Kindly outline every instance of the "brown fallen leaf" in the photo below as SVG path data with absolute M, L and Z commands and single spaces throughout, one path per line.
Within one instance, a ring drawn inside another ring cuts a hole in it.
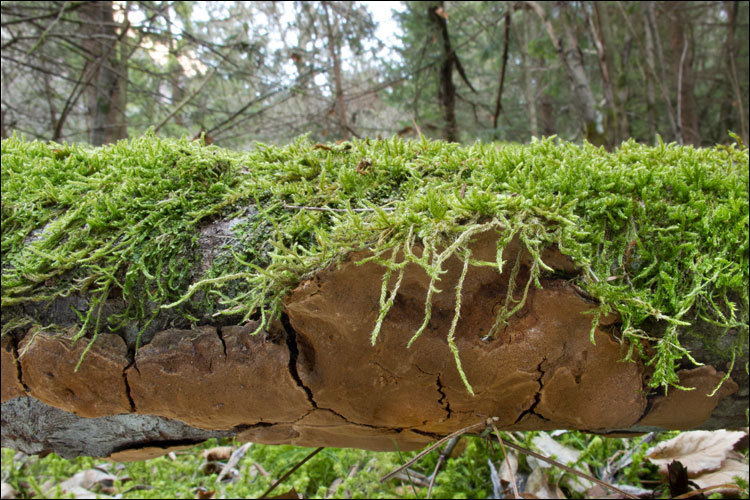
M 98 469 L 94 468 L 82 471 L 77 473 L 72 477 L 60 483 L 61 490 L 66 493 L 72 493 L 77 496 L 82 493 L 81 490 L 90 490 L 97 486 L 102 487 L 111 487 L 117 478 L 110 474 Z
M 718 470 L 733 451 L 734 444 L 745 436 L 745 432 L 737 431 L 719 430 L 715 431 L 692 431 L 684 432 L 669 440 L 658 444 L 647 453 L 647 459 L 659 467 L 659 471 L 662 475 L 667 476 L 667 465 L 674 460 L 678 460 L 687 468 L 689 477 L 693 478 L 705 473 Z
M 197 488 L 195 498 L 200 500 L 204 500 L 211 499 L 215 498 L 216 492 L 215 490 L 209 490 L 203 486 Z
M 295 488 L 291 488 L 291 489 L 282 494 L 266 498 L 273 499 L 289 499 L 298 500 L 302 498 L 302 497 L 303 496 L 296 492 Z
M 232 454 L 233 448 L 230 446 L 220 446 L 211 448 L 202 452 L 203 458 L 209 461 L 221 461 L 228 460 Z

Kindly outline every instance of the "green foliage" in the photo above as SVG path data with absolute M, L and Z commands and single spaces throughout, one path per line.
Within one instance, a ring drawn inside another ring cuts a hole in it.
M 111 493 L 126 498 L 194 498 L 199 487 L 217 491 L 217 498 L 258 498 L 270 485 L 309 453 L 311 449 L 285 445 L 275 446 L 253 444 L 235 468 L 240 472 L 240 480 L 216 484 L 217 471 L 205 469 L 201 451 L 221 444 L 239 446 L 233 441 L 212 439 L 199 446 L 176 453 L 175 460 L 165 456 L 144 461 L 114 464 L 90 457 L 79 457 L 69 461 L 52 453 L 44 458 L 30 456 L 15 462 L 13 450 L 2 448 L 2 471 L 4 479 L 25 498 L 33 494 L 38 497 L 63 498 L 59 486 L 46 490 L 51 485 L 57 485 L 80 471 L 103 465 L 118 478 Z M 380 484 L 379 479 L 415 456 L 417 452 L 375 452 L 362 450 L 326 448 L 278 486 L 275 495 L 293 488 L 305 498 L 345 498 L 348 492 L 351 498 L 416 498 L 426 498 L 426 488 L 415 485 L 415 491 L 407 480 L 392 480 Z M 653 442 L 643 442 L 641 437 L 631 439 L 607 438 L 573 431 L 560 434 L 555 439 L 563 445 L 583 452 L 578 463 L 586 466 L 595 476 L 599 476 L 616 455 L 632 451 L 632 463 L 620 471 L 618 483 L 642 487 L 653 484 L 658 480 L 657 467 L 646 462 L 644 458 L 649 447 L 675 436 L 672 432 L 663 433 Z M 432 490 L 432 498 L 486 498 L 493 492 L 488 459 L 498 468 L 504 458 L 497 445 L 478 437 L 464 436 L 465 449 L 443 463 Z M 410 468 L 427 477 L 432 474 L 438 459 L 438 451 L 433 451 Z M 503 438 L 528 448 L 538 432 L 502 433 Z M 527 475 L 532 471 L 521 453 L 519 474 Z M 329 497 L 326 493 L 337 478 L 344 479 Z M 269 478 L 257 473 L 253 464 L 258 464 L 269 473 Z M 558 479 L 564 471 L 554 468 L 549 471 Z M 350 475 L 354 466 L 357 471 Z
M 28 142 L 16 137 L 2 141 L 2 286 L 3 334 L 27 320 L 17 307 L 82 294 L 89 303 L 78 319 L 79 335 L 118 330 L 135 323 L 141 331 L 162 311 L 169 309 L 194 324 L 204 312 L 261 318 L 261 327 L 281 312 L 281 300 L 301 279 L 363 247 L 373 250 L 370 259 L 385 267 L 379 314 L 373 329 L 373 343 L 395 298 L 406 261 L 420 265 L 431 278 L 420 335 L 431 316 L 432 296 L 445 292 L 439 285 L 446 260 L 455 255 L 464 262 L 464 274 L 470 266 L 488 265 L 516 276 L 519 265 L 501 260 L 502 248 L 516 235 L 534 259 L 519 302 L 509 293 L 498 315 L 496 328 L 522 306 L 529 287 L 551 270 L 541 259 L 542 249 L 554 244 L 582 270 L 574 282 L 601 301 L 598 315 L 615 310 L 622 317 L 621 333 L 630 343 L 629 359 L 637 353 L 656 368 L 651 385 L 676 385 L 675 364 L 690 354 L 680 345 L 680 335 L 703 336 L 697 322 L 716 325 L 728 339 L 725 357 L 732 360 L 748 346 L 748 152 L 735 146 L 701 150 L 664 143 L 652 148 L 627 141 L 615 152 L 546 139 L 526 146 L 477 143 L 467 147 L 435 141 L 365 140 L 318 148 L 303 138 L 282 149 L 261 144 L 251 153 L 232 152 L 182 139 L 175 141 L 148 136 L 102 148 Z M 199 230 L 217 219 L 243 219 L 232 230 L 237 238 L 204 274 L 200 274 Z M 496 261 L 484 262 L 472 259 L 469 248 L 473 235 L 495 230 L 500 236 Z M 129 307 L 117 316 L 102 317 L 99 303 L 120 294 Z M 461 372 L 459 352 L 451 341 L 462 302 L 459 285 L 449 343 Z M 394 271 L 398 276 L 396 286 L 389 291 L 387 283 Z M 647 320 L 657 325 L 644 331 Z

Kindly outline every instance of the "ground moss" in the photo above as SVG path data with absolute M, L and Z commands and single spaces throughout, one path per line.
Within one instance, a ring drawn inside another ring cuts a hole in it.
M 516 235 L 535 258 L 528 283 L 515 283 L 525 291 L 550 269 L 540 258 L 542 248 L 554 244 L 582 269 L 574 282 L 602 303 L 592 321 L 592 332 L 599 315 L 615 310 L 622 317 L 621 333 L 631 344 L 630 356 L 639 355 L 654 366 L 653 387 L 677 385 L 676 365 L 690 354 L 680 345 L 680 335 L 702 335 L 692 325 L 698 320 L 716 325 L 728 339 L 727 360 L 745 355 L 748 336 L 748 149 L 735 146 L 700 149 L 661 143 L 654 148 L 627 141 L 615 152 L 548 139 L 525 145 L 475 143 L 469 146 L 425 140 L 359 140 L 332 145 L 313 144 L 303 137 L 284 148 L 257 144 L 253 152 L 232 152 L 185 139 L 167 140 L 150 135 L 100 148 L 27 141 L 16 136 L 2 141 L 2 286 L 3 334 L 35 322 L 24 307 L 81 293 L 89 302 L 78 314 L 79 337 L 118 330 L 135 321 L 141 329 L 167 308 L 196 323 L 202 310 L 244 318 L 259 317 L 265 322 L 281 313 L 281 299 L 305 276 L 365 246 L 386 269 L 373 342 L 394 300 L 406 262 L 417 262 L 431 277 L 421 332 L 430 320 L 432 295 L 442 292 L 438 286 L 445 261 L 453 254 L 464 262 L 463 277 L 470 266 L 491 265 L 515 277 L 519 265 L 500 259 L 503 247 Z M 200 274 L 200 230 L 215 221 L 236 218 L 233 241 L 221 258 Z M 467 246 L 472 236 L 492 228 L 501 233 L 496 261 L 477 262 Z M 103 317 L 101 305 L 114 296 L 123 298 L 128 307 L 118 314 Z M 497 328 L 519 307 L 510 294 L 496 321 Z M 457 321 L 453 321 L 448 339 L 461 374 L 460 357 L 453 338 Z M 657 331 L 640 328 L 647 320 L 661 325 Z M 460 279 L 454 316 L 461 314 Z M 386 286 L 395 272 L 395 288 Z

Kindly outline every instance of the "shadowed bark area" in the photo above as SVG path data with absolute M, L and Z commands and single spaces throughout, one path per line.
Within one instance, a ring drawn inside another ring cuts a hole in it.
M 556 271 L 543 274 L 538 289 L 529 285 L 526 303 L 488 339 L 500 307 L 520 302 L 535 259 L 514 239 L 503 250 L 504 272 L 488 266 L 469 266 L 462 284 L 455 340 L 463 368 L 476 395 L 469 394 L 459 375 L 447 338 L 456 313 L 456 290 L 464 264 L 455 256 L 447 260 L 427 328 L 409 349 L 407 344 L 423 320 L 429 277 L 421 267 L 409 262 L 374 347 L 370 336 L 378 314 L 384 268 L 375 262 L 356 263 L 371 255 L 368 250 L 351 254 L 342 264 L 318 271 L 287 296 L 281 319 L 254 336 L 256 321 L 237 326 L 205 325 L 188 330 L 159 330 L 136 354 L 122 336 L 101 333 L 76 372 L 75 368 L 88 342 L 70 343 L 74 329 L 33 329 L 2 339 L 2 445 L 33 453 L 54 451 L 64 456 L 90 455 L 125 460 L 146 458 L 213 437 L 234 436 L 243 441 L 388 450 L 415 450 L 444 435 L 494 416 L 500 429 L 519 430 L 568 428 L 606 433 L 637 432 L 661 429 L 744 427 L 748 390 L 745 360 L 736 360 L 733 374 L 713 397 L 707 396 L 718 384 L 727 368 L 698 345 L 692 353 L 707 366 L 680 369 L 680 383 L 694 391 L 669 390 L 667 395 L 647 387 L 651 368 L 639 362 L 621 362 L 629 347 L 619 341 L 618 316 L 602 317 L 591 338 L 592 313 L 598 305 L 567 280 L 578 272 L 572 262 L 552 247 L 544 251 L 541 259 Z M 495 260 L 497 232 L 476 235 L 471 243 L 472 258 L 485 261 Z M 519 262 L 512 287 L 510 269 Z

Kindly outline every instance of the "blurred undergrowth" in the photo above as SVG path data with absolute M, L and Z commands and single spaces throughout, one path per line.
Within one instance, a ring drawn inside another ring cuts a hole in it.
M 175 459 L 165 456 L 144 461 L 116 464 L 89 457 L 80 457 L 70 460 L 51 454 L 43 458 L 27 456 L 18 461 L 13 460 L 15 451 L 2 448 L 2 467 L 3 481 L 9 483 L 24 498 L 31 497 L 64 498 L 64 494 L 53 486 L 84 470 L 104 464 L 108 471 L 119 478 L 110 494 L 120 495 L 124 498 L 195 498 L 199 486 L 217 492 L 216 498 L 256 498 L 298 461 L 307 455 L 311 449 L 285 445 L 275 446 L 253 444 L 237 466 L 240 480 L 216 484 L 217 472 L 206 473 L 201 451 L 221 444 L 238 445 L 230 440 L 211 440 L 197 447 L 177 452 Z M 394 498 L 416 498 L 425 498 L 427 489 L 418 485 L 413 489 L 408 480 L 391 480 L 380 484 L 380 478 L 415 456 L 417 452 L 375 452 L 362 450 L 326 448 L 280 485 L 273 493 L 278 495 L 292 487 L 305 498 L 325 498 L 335 479 L 343 479 L 330 495 L 334 498 Z M 493 492 L 488 458 L 499 468 L 503 458 L 499 447 L 482 438 L 466 436 L 462 438 L 466 447 L 444 463 L 436 479 L 431 498 L 488 498 Z M 632 463 L 620 471 L 618 482 L 648 488 L 660 482 L 656 467 L 643 461 L 647 449 L 655 443 L 641 443 L 642 438 L 622 439 L 601 437 L 573 431 L 558 435 L 555 439 L 560 443 L 583 452 L 578 463 L 587 466 L 596 476 L 619 451 L 634 450 Z M 429 477 L 436 465 L 438 453 L 433 451 L 411 468 L 415 471 Z M 512 433 L 520 437 L 519 443 L 528 447 L 538 432 Z M 528 475 L 531 469 L 521 454 L 519 473 Z M 547 469 L 550 481 L 557 481 L 563 470 Z M 253 470 L 253 463 L 259 463 L 269 474 L 268 478 Z M 676 433 L 663 433 L 657 441 L 665 440 Z M 351 471 L 356 465 L 356 472 L 349 477 Z M 574 497 L 581 497 L 566 489 Z

